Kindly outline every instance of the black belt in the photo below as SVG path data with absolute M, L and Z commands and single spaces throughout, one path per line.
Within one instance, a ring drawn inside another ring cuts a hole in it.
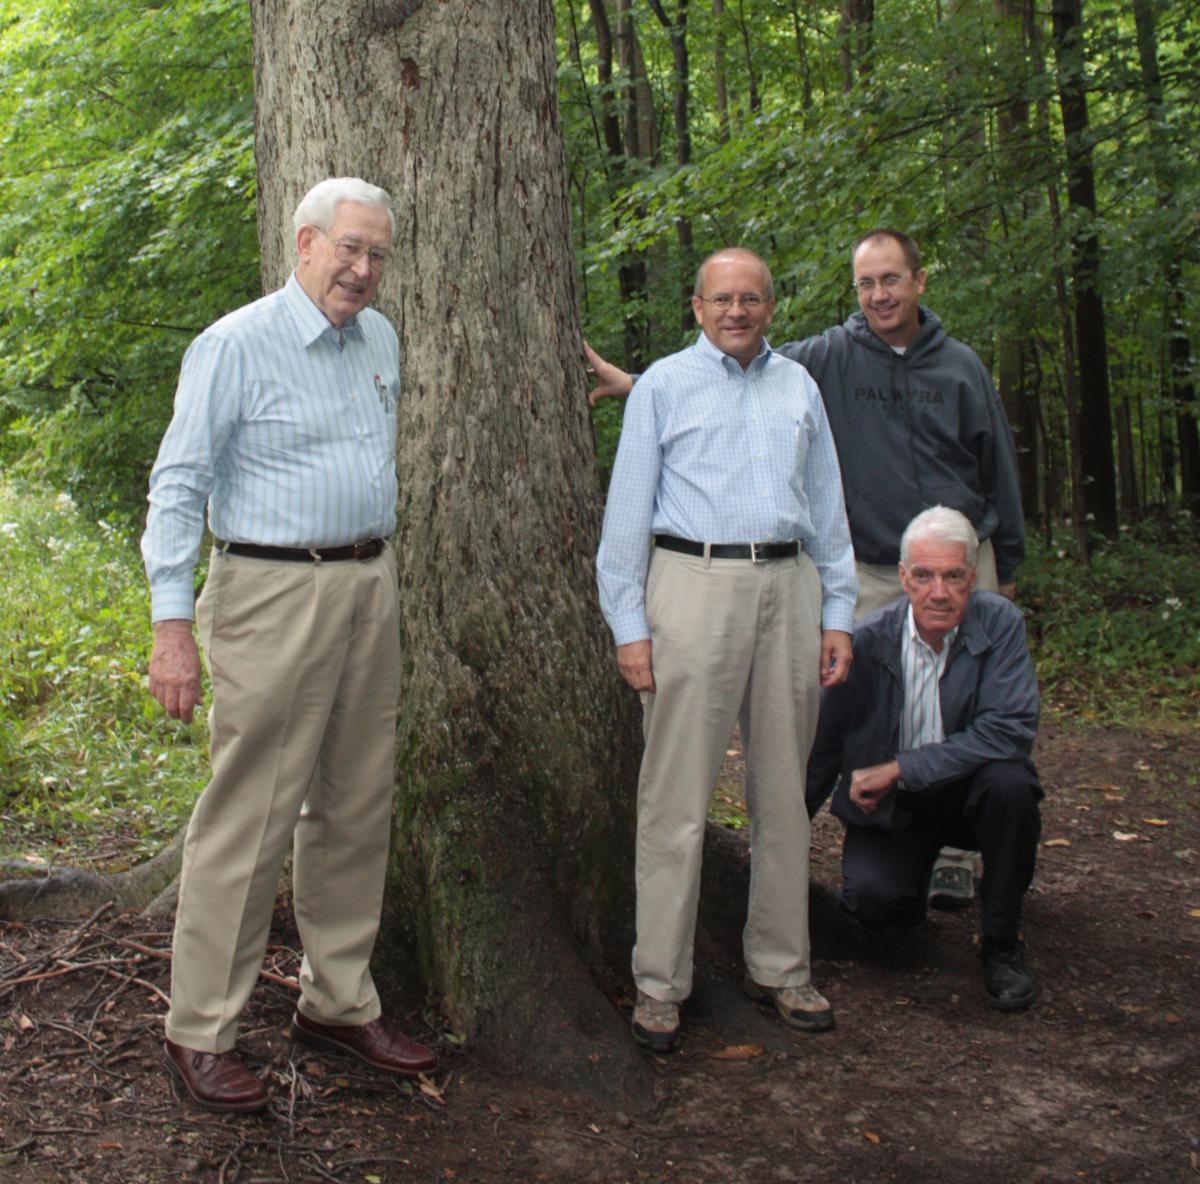
M 375 559 L 385 548 L 385 541 L 378 537 L 342 546 L 326 548 L 295 548 L 224 541 L 214 538 L 214 546 L 223 553 L 269 560 L 299 562 L 317 562 L 354 560 L 359 561 Z
M 703 558 L 707 549 L 710 558 L 723 559 L 742 559 L 757 562 L 774 559 L 796 557 L 802 548 L 798 541 L 724 544 L 706 544 L 667 535 L 655 535 L 655 543 L 660 548 Z

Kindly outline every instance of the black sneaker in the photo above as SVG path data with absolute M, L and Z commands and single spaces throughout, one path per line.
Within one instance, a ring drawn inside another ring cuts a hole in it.
M 1014 1011 L 1026 1008 L 1033 1002 L 1035 991 L 1033 980 L 1026 966 L 1024 943 L 1018 939 L 1005 939 L 985 938 L 983 944 L 985 988 L 989 1006 L 1002 1011 Z

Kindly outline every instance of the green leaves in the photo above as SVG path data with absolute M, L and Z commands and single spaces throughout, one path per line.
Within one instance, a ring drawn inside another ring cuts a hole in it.
M 167 421 L 179 359 L 191 336 L 216 317 L 259 293 L 254 203 L 253 122 L 248 16 L 245 5 L 224 0 L 193 0 L 167 5 L 90 0 L 62 0 L 32 7 L 22 3 L 0 3 L 0 390 L 0 417 L 17 431 L 3 451 L 20 454 L 50 480 L 101 509 L 138 507 L 153 446 Z M 36 446 L 46 426 L 54 448 Z

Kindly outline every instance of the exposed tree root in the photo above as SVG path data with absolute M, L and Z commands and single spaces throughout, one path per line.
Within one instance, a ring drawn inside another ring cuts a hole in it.
M 123 872 L 102 875 L 70 867 L 54 868 L 44 874 L 23 876 L 0 882 L 0 920 L 20 920 L 32 917 L 67 918 L 82 916 L 109 902 L 119 910 L 138 907 L 158 916 L 174 908 L 174 892 L 182 856 L 184 833 L 182 829 L 167 847 L 149 860 Z M 12 872 L 20 866 L 10 862 L 0 866 L 0 872 Z

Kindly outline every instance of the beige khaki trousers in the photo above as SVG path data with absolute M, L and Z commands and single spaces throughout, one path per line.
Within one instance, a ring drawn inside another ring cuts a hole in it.
M 381 1008 L 368 966 L 379 923 L 390 838 L 399 657 L 396 568 L 389 547 L 376 560 L 315 563 L 279 562 L 215 553 L 197 609 L 198 628 L 213 687 L 210 727 L 211 780 L 196 803 L 185 841 L 174 941 L 171 1000 L 165 1031 L 170 1040 L 193 1049 L 222 1053 L 235 1045 L 238 1021 L 259 975 L 283 860 L 294 838 L 294 909 L 303 947 L 300 1010 L 319 1023 L 364 1024 L 379 1016 Z
M 800 986 L 810 981 L 808 910 L 809 821 L 804 798 L 805 769 L 818 717 L 822 592 L 816 568 L 808 555 L 756 564 L 746 560 L 708 560 L 654 548 L 647 579 L 646 599 L 656 691 L 643 697 L 645 750 L 639 782 L 636 856 L 637 932 L 632 971 L 638 988 L 659 1001 L 686 1000 L 692 988 L 694 938 L 707 808 L 735 722 L 740 722 L 746 762 L 745 798 L 750 819 L 751 875 L 748 914 L 743 936 L 746 967 L 756 982 L 768 986 Z
M 903 595 L 903 590 L 900 584 L 897 565 L 873 565 L 861 563 L 856 563 L 859 594 L 855 610 L 856 621 Z M 980 542 L 976 568 L 976 587 L 982 590 L 995 592 L 999 588 L 993 546 L 989 539 Z

